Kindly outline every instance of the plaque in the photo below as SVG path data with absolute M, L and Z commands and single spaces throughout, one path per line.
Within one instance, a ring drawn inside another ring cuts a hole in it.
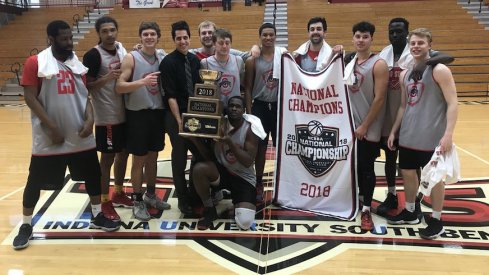
M 216 83 L 220 78 L 222 73 L 218 71 L 202 69 L 198 72 L 205 83 L 201 84 L 196 84 L 194 88 L 194 97 L 189 97 L 188 104 L 187 113 L 182 114 L 182 119 L 183 129 L 179 134 L 183 136 L 188 136 L 208 138 L 220 138 L 222 135 L 222 131 L 220 131 L 223 121 L 223 105 L 220 99 L 220 91 Z

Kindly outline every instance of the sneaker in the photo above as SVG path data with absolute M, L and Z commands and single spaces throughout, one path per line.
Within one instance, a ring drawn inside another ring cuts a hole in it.
M 13 244 L 13 249 L 18 250 L 23 249 L 29 246 L 29 241 L 33 234 L 33 229 L 31 225 L 29 224 L 22 224 L 19 230 L 19 231 L 18 235 L 14 238 Z
M 122 207 L 129 208 L 134 206 L 134 202 L 128 197 L 124 191 L 120 192 L 122 193 L 115 193 L 117 192 L 112 193 L 112 198 L 111 196 L 112 203 L 114 207 Z
M 366 210 L 361 213 L 361 229 L 364 230 L 369 231 L 373 229 L 374 225 L 374 223 L 373 223 L 370 211 Z
M 132 209 L 133 213 L 133 216 L 137 219 L 141 221 L 148 221 L 152 218 L 147 209 L 147 208 L 146 204 L 142 201 L 134 201 L 134 205 Z
M 396 225 L 403 224 L 417 224 L 420 222 L 418 218 L 416 213 L 412 212 L 410 212 L 406 209 L 403 209 L 398 215 L 389 217 L 387 219 L 387 223 Z
M 120 222 L 120 217 L 116 211 L 115 210 L 111 201 L 106 201 L 108 202 L 103 202 L 101 208 L 102 206 L 102 212 L 106 218 L 110 219 L 110 220 L 118 222 L 119 220 Z
M 386 198 L 377 208 L 376 213 L 381 216 L 386 216 L 389 210 L 393 209 L 397 209 L 398 205 L 398 200 L 397 196 L 391 193 L 388 193 Z
M 218 190 L 216 191 L 212 190 L 211 195 L 213 203 L 214 206 L 218 205 L 221 200 L 223 200 L 223 195 L 222 190 Z
M 421 210 L 421 204 L 420 206 L 421 202 L 417 200 L 416 199 L 415 206 L 415 210 L 414 212 L 418 218 L 420 222 L 423 221 L 424 218 L 423 213 Z
M 111 220 L 104 216 L 105 215 L 101 212 L 95 217 L 92 216 L 89 228 L 92 229 L 101 229 L 109 232 L 118 230 L 120 227 L 120 222 L 116 222 Z
M 198 220 L 197 227 L 200 230 L 204 230 L 210 227 L 213 223 L 213 221 L 217 219 L 218 218 L 216 208 L 214 207 L 207 207 L 204 209 L 203 216 L 203 217 Z
M 442 220 L 439 220 L 435 218 L 430 218 L 428 221 L 428 225 L 425 229 L 420 229 L 419 232 L 421 238 L 430 240 L 435 239 L 439 236 L 444 233 L 443 223 Z
M 143 196 L 143 201 L 148 205 L 159 210 L 167 210 L 171 208 L 171 206 L 170 204 L 159 199 L 156 195 L 157 194 L 151 194 L 145 193 Z
M 262 184 L 258 184 L 260 185 L 256 185 L 256 203 L 259 204 L 263 203 L 264 199 L 264 185 Z
M 178 207 L 181 213 L 185 215 L 191 215 L 195 212 L 193 212 L 193 208 L 190 206 L 186 200 L 179 200 L 178 205 Z

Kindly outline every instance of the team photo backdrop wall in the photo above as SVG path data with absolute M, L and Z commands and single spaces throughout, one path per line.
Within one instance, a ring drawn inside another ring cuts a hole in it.
M 291 55 L 285 53 L 282 57 L 279 102 L 278 126 L 277 163 L 275 177 L 274 201 L 284 207 L 309 211 L 342 219 L 350 220 L 355 218 L 357 210 L 357 200 L 355 167 L 354 130 L 349 105 L 348 95 L 343 80 L 343 65 L 342 56 L 337 56 L 326 69 L 317 73 L 304 72 L 297 64 Z

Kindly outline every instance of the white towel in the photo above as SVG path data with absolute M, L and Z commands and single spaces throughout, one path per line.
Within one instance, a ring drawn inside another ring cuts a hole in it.
M 357 54 L 355 54 L 355 55 L 351 61 L 346 65 L 344 73 L 344 77 L 343 79 L 345 84 L 348 85 L 353 85 L 355 82 L 354 68 L 357 61 Z
M 115 44 L 117 52 L 116 50 L 116 52 L 120 61 L 122 62 L 122 61 L 124 57 L 127 53 L 126 49 L 123 47 L 122 43 L 116 41 Z
M 44 77 L 48 79 L 52 78 L 52 76 L 57 75 L 59 71 L 56 58 L 53 56 L 52 52 L 51 47 L 49 47 L 38 54 L 38 77 Z M 88 68 L 83 65 L 79 60 L 74 51 L 71 58 L 67 59 L 64 63 L 73 73 L 79 75 L 83 75 L 88 72 Z
M 259 118 L 253 115 L 249 114 L 243 114 L 243 118 L 251 124 L 251 129 L 253 133 L 263 140 L 265 139 L 267 135 Z
M 328 64 L 331 59 L 332 49 L 327 42 L 323 40 L 323 44 L 319 53 L 316 68 L 317 71 L 320 71 L 329 65 L 330 64 Z M 298 49 L 294 51 L 294 54 L 304 55 L 307 54 L 311 41 L 306 41 L 308 42 L 303 43 Z
M 272 77 L 275 79 L 280 79 L 281 69 L 281 55 L 287 51 L 285 48 L 281 47 L 275 47 L 274 51 L 273 68 Z
M 414 65 L 414 59 L 410 52 L 409 47 L 409 45 L 406 45 L 398 61 L 398 64 L 401 69 L 409 69 L 413 67 Z M 393 47 L 394 46 L 390 45 L 386 47 L 379 53 L 380 57 L 385 60 L 389 68 L 389 69 L 393 67 L 394 67 L 394 56 Z
M 440 151 L 440 146 L 436 147 L 435 151 L 429 163 L 422 169 L 421 176 L 421 181 L 418 192 L 423 194 L 429 196 L 433 187 L 437 184 L 442 181 L 446 184 L 452 184 L 457 182 L 461 179 L 460 174 L 460 164 L 455 144 L 454 143 L 450 151 L 443 154 Z

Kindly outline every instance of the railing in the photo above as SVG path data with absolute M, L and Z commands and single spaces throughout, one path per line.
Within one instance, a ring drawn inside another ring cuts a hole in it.
M 14 74 L 15 73 L 18 84 L 19 86 L 20 84 L 20 74 L 19 76 L 21 69 L 21 64 L 18 62 L 16 62 L 11 65 L 11 70 Z
M 481 13 L 482 9 L 483 0 L 479 0 L 479 13 Z M 468 0 L 468 4 L 472 3 L 471 2 L 471 0 Z
M 80 18 L 79 14 L 75 14 L 74 16 L 73 14 L 74 25 L 76 25 L 77 31 L 77 33 L 80 33 L 79 26 L 79 22 Z

